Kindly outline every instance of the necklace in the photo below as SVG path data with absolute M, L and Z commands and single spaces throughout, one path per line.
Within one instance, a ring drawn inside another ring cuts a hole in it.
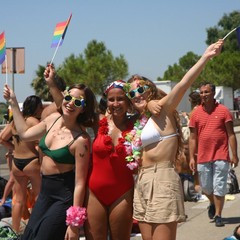
M 131 170 L 133 170 L 139 166 L 139 161 L 141 157 L 142 144 L 141 139 L 141 135 L 142 131 L 148 120 L 150 116 L 150 113 L 145 113 L 136 121 L 133 128 L 130 132 L 126 134 L 124 143 L 127 155 L 126 159 L 127 163 L 127 167 Z

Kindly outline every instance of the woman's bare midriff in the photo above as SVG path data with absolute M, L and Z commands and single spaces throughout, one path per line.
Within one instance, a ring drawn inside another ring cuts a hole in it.
M 155 143 L 149 145 L 144 148 L 142 156 L 142 161 L 141 165 L 144 167 L 150 166 L 163 161 L 167 161 L 174 162 L 176 157 L 176 154 L 178 146 L 178 136 L 175 136 L 168 139 L 165 139 L 162 141 Z

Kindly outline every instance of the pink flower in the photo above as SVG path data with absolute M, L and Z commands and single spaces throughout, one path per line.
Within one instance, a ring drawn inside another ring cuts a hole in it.
M 66 224 L 78 227 L 82 226 L 87 218 L 87 215 L 86 208 L 82 207 L 74 206 L 72 206 L 67 210 L 66 215 Z
M 130 145 L 125 145 L 126 154 L 129 155 L 132 153 L 132 146 Z
M 140 138 L 136 138 L 133 142 L 134 147 L 138 148 L 142 146 L 142 143 Z
M 141 138 L 141 134 L 142 130 L 146 124 L 150 116 L 148 113 L 147 115 L 143 115 L 140 120 L 138 120 L 135 122 L 133 130 L 132 130 L 125 136 L 125 140 L 124 144 L 127 156 L 126 159 L 127 163 L 127 167 L 132 170 L 138 167 L 138 165 L 141 155 L 142 145 Z
M 138 167 L 138 163 L 136 162 L 129 162 L 127 165 L 127 167 L 131 170 L 133 170 Z

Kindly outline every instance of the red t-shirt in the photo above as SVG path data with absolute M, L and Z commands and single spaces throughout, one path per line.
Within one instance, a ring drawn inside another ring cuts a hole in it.
M 228 108 L 223 105 L 216 102 L 215 107 L 211 113 L 208 113 L 204 110 L 203 106 L 199 106 L 192 114 L 189 124 L 189 128 L 195 128 L 197 132 L 198 136 L 198 144 L 197 163 L 203 163 L 221 159 L 221 160 L 225 160 L 230 161 L 229 155 L 228 140 L 227 129 L 226 131 L 225 123 L 233 120 L 232 116 Z

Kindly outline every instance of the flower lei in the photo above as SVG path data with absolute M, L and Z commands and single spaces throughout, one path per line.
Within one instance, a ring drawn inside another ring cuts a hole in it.
M 66 212 L 66 224 L 69 225 L 73 226 L 78 227 L 82 226 L 87 218 L 87 215 L 86 208 L 82 207 L 72 206 L 71 207 L 70 206 Z
M 142 146 L 141 137 L 142 130 L 146 124 L 150 116 L 150 113 L 145 113 L 145 114 L 141 116 L 141 118 L 136 121 L 133 128 L 130 132 L 126 134 L 124 143 L 126 151 L 128 156 L 126 158 L 127 163 L 127 167 L 131 170 L 133 170 L 139 166 L 139 162 L 141 155 Z

